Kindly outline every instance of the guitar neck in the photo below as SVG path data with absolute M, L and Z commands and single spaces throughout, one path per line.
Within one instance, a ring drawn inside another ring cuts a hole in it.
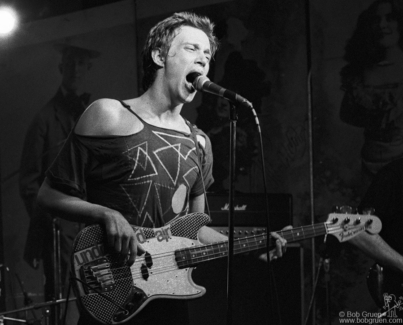
M 177 262 L 179 267 L 183 268 L 211 260 L 225 257 L 228 255 L 229 247 L 228 241 L 222 242 L 190 248 L 182 249 L 175 252 Z M 276 232 L 290 243 L 326 234 L 328 231 L 325 223 L 310 225 Z M 263 234 L 241 238 L 234 240 L 234 254 L 238 254 L 245 253 L 261 249 L 266 247 L 267 239 L 267 234 Z M 275 239 L 269 234 L 269 247 L 274 246 Z

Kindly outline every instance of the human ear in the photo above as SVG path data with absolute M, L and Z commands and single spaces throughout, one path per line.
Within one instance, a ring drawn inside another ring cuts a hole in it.
M 161 67 L 163 67 L 165 61 L 163 56 L 162 55 L 161 49 L 157 48 L 159 49 L 154 49 L 151 53 L 152 58 L 155 64 Z

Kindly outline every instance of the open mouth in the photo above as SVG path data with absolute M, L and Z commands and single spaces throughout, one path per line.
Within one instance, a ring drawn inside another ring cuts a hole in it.
M 199 72 L 190 72 L 186 77 L 186 79 L 189 84 L 189 86 L 192 92 L 196 91 L 196 89 L 194 85 L 194 81 L 195 81 L 197 77 L 201 75 Z

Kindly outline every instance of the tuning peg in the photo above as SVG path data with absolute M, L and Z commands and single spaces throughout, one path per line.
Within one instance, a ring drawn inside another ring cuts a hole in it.
M 353 214 L 355 210 L 355 209 L 350 206 L 341 206 L 340 209 L 340 213 L 349 214 Z
M 371 207 L 367 208 L 366 208 L 363 210 L 363 214 L 366 215 L 374 215 L 375 213 L 375 209 Z
M 372 221 L 374 220 L 370 219 L 366 222 L 366 226 L 368 226 L 372 224 L 374 222 Z

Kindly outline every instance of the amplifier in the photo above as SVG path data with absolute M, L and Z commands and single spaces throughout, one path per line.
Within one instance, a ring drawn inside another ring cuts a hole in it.
M 265 197 L 263 193 L 236 193 L 234 200 L 234 226 L 262 227 L 266 227 L 266 208 Z M 275 231 L 279 230 L 288 225 L 293 225 L 293 208 L 292 195 L 288 193 L 271 193 L 267 195 L 271 230 Z M 209 226 L 213 227 L 220 226 L 228 226 L 229 204 L 229 198 L 228 194 L 216 194 L 208 193 L 207 198 L 212 222 Z

